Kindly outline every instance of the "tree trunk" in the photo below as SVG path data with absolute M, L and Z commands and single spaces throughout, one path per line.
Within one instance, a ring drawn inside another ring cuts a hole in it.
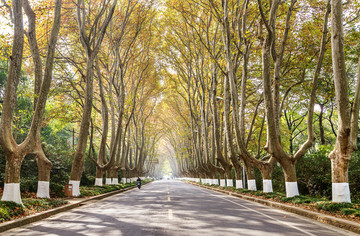
M 346 74 L 344 47 L 343 43 L 344 41 L 343 33 L 342 4 L 342 0 L 331 0 L 331 28 L 332 32 L 331 36 L 333 68 L 336 99 L 336 101 L 338 112 L 338 133 L 334 149 L 329 155 L 332 165 L 332 197 L 333 202 L 350 202 L 350 191 L 348 181 L 348 164 L 350 160 L 353 149 L 353 145 L 351 139 L 351 129 L 358 129 L 357 124 L 358 122 L 351 128 L 351 116 L 349 103 L 348 86 Z
M 24 158 L 24 156 L 22 155 L 16 154 L 18 155 L 14 154 L 19 152 L 14 152 L 16 153 L 5 153 L 6 158 L 5 175 L 5 181 L 3 195 L 1 200 L 4 201 L 11 201 L 15 202 L 19 204 L 22 204 L 20 192 L 20 175 L 21 165 Z
M 102 168 L 96 168 L 96 173 L 95 186 L 103 186 L 103 180 L 104 170 L 103 172 Z
M 50 198 L 49 189 L 50 178 L 50 174 L 52 167 L 52 162 L 47 159 L 42 147 L 40 144 L 40 141 L 37 141 L 37 145 L 34 151 L 35 157 L 36 163 L 37 161 L 38 171 L 38 180 L 37 197 L 42 198 Z
M 247 182 L 249 191 L 250 190 L 256 191 L 257 189 L 256 185 L 255 172 L 254 166 L 247 162 L 244 162 L 244 165 L 247 176 Z
M 112 184 L 117 185 L 118 183 L 118 173 L 119 167 L 114 167 L 110 170 L 111 172 Z
M 112 183 L 111 175 L 111 171 L 109 168 L 106 172 L 106 180 L 105 184 L 107 185 L 111 185 Z

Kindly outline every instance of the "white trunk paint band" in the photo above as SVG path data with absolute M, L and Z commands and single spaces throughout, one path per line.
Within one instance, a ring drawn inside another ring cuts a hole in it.
M 111 185 L 112 181 L 112 179 L 110 178 L 106 178 L 106 185 Z
M 298 196 L 299 195 L 298 186 L 297 182 L 285 182 L 286 190 L 286 195 L 287 197 L 291 197 Z
M 80 181 L 77 181 L 71 180 L 70 179 L 69 184 L 72 184 L 73 188 L 73 196 L 78 196 L 80 195 L 80 191 L 79 189 L 80 185 Z
M 23 204 L 21 199 L 20 188 L 20 183 L 6 183 L 5 182 L 4 187 L 2 198 L 1 200 L 4 201 L 12 201 L 22 205 Z
M 248 182 L 248 190 L 256 191 L 257 190 L 256 185 L 256 180 L 254 179 L 248 179 L 247 184 Z
M 226 186 L 225 179 L 220 179 L 220 186 L 226 187 L 224 186 Z
M 118 178 L 113 178 L 112 181 L 113 186 L 114 185 L 118 185 Z
M 270 179 L 263 179 L 263 192 L 267 193 L 272 192 L 273 192 L 272 180 Z
M 49 189 L 49 182 L 47 181 L 38 181 L 37 193 L 37 197 L 42 198 L 50 198 Z
M 121 178 L 121 181 L 124 185 L 126 182 L 126 178 Z
M 243 188 L 243 184 L 242 180 L 236 180 L 236 188 L 241 189 Z
M 233 179 L 229 179 L 225 180 L 227 181 L 227 186 L 229 187 L 233 187 Z
M 332 202 L 351 202 L 350 195 L 349 183 L 332 183 Z
M 95 186 L 102 186 L 103 184 L 103 179 L 101 178 L 96 178 L 95 181 Z

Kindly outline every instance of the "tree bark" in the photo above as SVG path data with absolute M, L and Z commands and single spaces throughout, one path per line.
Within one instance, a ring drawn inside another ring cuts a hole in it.
M 328 155 L 331 160 L 332 174 L 332 197 L 333 202 L 351 202 L 348 181 L 348 167 L 354 147 L 351 138 L 351 132 L 357 132 L 358 126 L 357 122 L 351 122 L 352 118 L 349 103 L 348 86 L 346 71 L 344 49 L 344 45 L 342 9 L 342 0 L 331 0 L 331 25 L 332 32 L 331 36 L 332 52 L 332 58 L 333 66 L 336 101 L 338 112 L 338 133 L 333 151 Z M 358 111 L 352 113 L 352 115 L 358 115 Z

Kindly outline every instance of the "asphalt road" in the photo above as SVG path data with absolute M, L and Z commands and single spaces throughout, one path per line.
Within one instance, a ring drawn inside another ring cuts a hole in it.
M 2 233 L 2 235 L 26 236 L 51 235 L 67 235 L 71 236 L 94 235 L 123 235 L 130 236 L 143 235 L 172 236 L 182 235 L 191 236 L 204 235 L 208 236 L 213 235 L 226 236 L 224 235 L 280 236 L 303 235 L 322 235 L 327 236 L 356 235 L 342 230 L 288 213 L 251 202 L 208 190 L 177 181 L 157 181 L 144 186 L 140 190 L 136 189 L 101 200 L 87 204 L 79 208 L 59 214 L 42 221 L 26 226 Z

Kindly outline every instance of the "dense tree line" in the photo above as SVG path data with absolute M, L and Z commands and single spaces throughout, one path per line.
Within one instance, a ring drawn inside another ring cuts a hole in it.
M 4 170 L 4 191 L 2 199 L 21 203 L 20 184 L 30 179 L 37 182 L 37 197 L 50 197 L 50 193 L 68 183 L 74 186 L 73 196 L 80 195 L 79 184 L 112 184 L 118 184 L 118 175 L 124 179 L 151 174 L 158 176 L 166 167 L 158 161 L 169 163 L 175 176 L 200 179 L 204 182 L 254 190 L 261 187 L 264 192 L 271 192 L 275 189 L 285 190 L 288 198 L 303 192 L 330 196 L 336 202 L 350 202 L 350 189 L 358 191 L 349 178 L 357 179 L 357 159 L 359 95 L 359 5 L 358 1 L 324 0 L 314 2 L 310 0 L 298 1 L 201 0 L 159 1 L 154 0 L 52 1 L 4 0 L 0 9 L 2 33 L 0 39 L 1 49 L 0 94 L 2 102 L 0 136 Z M 30 170 L 37 162 L 37 178 Z M 312 167 L 320 169 L 317 176 L 315 172 Z
M 167 105 L 178 115 L 165 125 L 172 127 L 174 122 L 179 128 L 168 130 L 168 140 L 174 147 L 179 168 L 178 174 L 211 183 L 220 176 L 220 185 L 233 186 L 233 176 L 237 187 L 242 188 L 242 170 L 246 172 L 248 189 L 257 190 L 256 173 L 261 173 L 263 192 L 273 192 L 272 180 L 274 169 L 280 167 L 285 179 L 285 189 L 288 197 L 299 195 L 296 165 L 307 155 L 322 150 L 321 145 L 333 145 L 333 150 L 327 154 L 331 162 L 332 190 L 332 201 L 337 202 L 350 202 L 348 167 L 353 151 L 357 149 L 359 97 L 359 76 L 358 67 L 359 49 L 355 39 L 359 36 L 359 15 L 357 2 L 327 1 L 248 1 L 219 1 L 185 0 L 183 1 L 167 1 L 166 18 L 170 24 L 164 34 L 166 41 L 163 46 L 164 58 L 175 73 L 169 70 L 170 75 Z M 176 103 L 182 99 L 181 106 Z
M 2 16 L 13 29 L 13 41 L 11 32 L 1 37 L 9 39 L 2 43 L 9 46 L 11 53 L 5 46 L 2 52 L 4 89 L 0 134 L 0 144 L 6 160 L 3 193 L 2 200 L 21 203 L 20 188 L 20 174 L 33 176 L 25 166 L 34 166 L 28 159 L 22 167 L 24 157 L 34 158 L 37 163 L 38 176 L 37 197 L 50 197 L 50 188 L 59 189 L 53 181 L 58 178 L 63 185 L 67 181 L 73 185 L 73 195 L 78 197 L 80 182 L 86 183 L 90 173 L 95 175 L 92 184 L 102 185 L 106 173 L 106 184 L 118 184 L 119 173 L 123 179 L 144 176 L 149 173 L 151 160 L 155 155 L 155 144 L 158 136 L 151 128 L 151 120 L 160 90 L 159 82 L 160 78 L 155 62 L 154 50 L 156 46 L 154 36 L 155 7 L 153 1 L 100 1 L 90 2 L 78 1 L 33 2 L 13 0 L 10 4 L 3 0 Z M 53 155 L 61 155 L 61 149 L 54 150 L 53 145 L 57 145 L 66 150 L 60 158 Z M 54 136 L 51 131 L 61 136 L 59 140 L 51 140 Z M 52 166 L 61 169 L 52 171 Z M 27 105 L 34 109 L 24 109 Z M 23 20 L 25 12 L 27 20 Z M 46 155 L 52 156 L 50 161 Z

